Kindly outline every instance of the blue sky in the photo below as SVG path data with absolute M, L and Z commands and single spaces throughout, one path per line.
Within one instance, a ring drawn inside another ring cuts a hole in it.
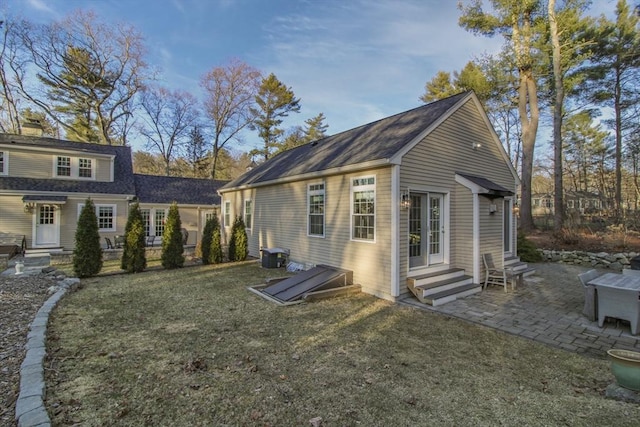
M 458 27 L 457 0 L 6 0 L 6 9 L 11 15 L 27 17 L 35 22 L 45 22 L 62 17 L 77 8 L 91 9 L 108 22 L 124 21 L 134 25 L 145 37 L 149 63 L 158 68 L 164 85 L 189 91 L 200 97 L 199 79 L 207 70 L 227 63 L 230 58 L 238 58 L 266 74 L 272 72 L 301 98 L 301 112 L 290 117 L 286 124 L 292 126 L 323 112 L 329 125 L 328 134 L 334 134 L 420 105 L 425 83 L 439 70 L 459 70 L 475 56 L 500 51 L 502 37 L 489 38 L 476 36 Z M 613 11 L 616 0 L 595 0 L 593 14 Z M 247 134 L 240 150 L 247 151 L 259 142 L 254 134 Z

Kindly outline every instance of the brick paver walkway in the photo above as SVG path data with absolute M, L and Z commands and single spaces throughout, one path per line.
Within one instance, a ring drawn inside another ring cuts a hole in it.
M 422 304 L 411 294 L 403 299 L 400 303 L 448 315 L 574 352 L 597 357 L 605 357 L 608 349 L 617 348 L 640 351 L 640 335 L 636 337 L 631 335 L 628 322 L 612 320 L 606 322 L 603 328 L 599 328 L 597 322 L 592 322 L 582 315 L 584 300 L 583 288 L 576 276 L 589 268 L 568 265 L 548 263 L 550 264 L 532 264 L 537 270 L 536 274 L 525 278 L 524 283 L 513 292 L 510 288 L 506 294 L 502 287 L 491 286 L 480 293 L 436 307 Z

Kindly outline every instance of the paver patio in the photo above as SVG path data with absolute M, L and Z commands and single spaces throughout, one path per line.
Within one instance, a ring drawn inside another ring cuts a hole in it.
M 613 320 L 607 321 L 603 328 L 598 327 L 597 321 L 592 322 L 582 315 L 584 300 L 583 288 L 577 276 L 590 268 L 578 266 L 550 263 L 529 264 L 537 270 L 535 275 L 526 277 L 523 284 L 505 293 L 501 286 L 490 286 L 482 292 L 436 307 L 420 303 L 413 295 L 409 295 L 399 302 L 403 304 L 448 315 L 574 352 L 596 357 L 605 357 L 607 349 L 616 348 L 640 351 L 640 336 L 631 336 L 629 323 Z

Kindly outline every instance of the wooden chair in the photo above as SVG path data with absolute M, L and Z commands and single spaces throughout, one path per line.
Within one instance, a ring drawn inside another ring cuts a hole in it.
M 182 237 L 182 241 L 183 245 L 186 245 L 188 240 L 189 235 L 188 230 L 184 229 L 186 228 L 181 228 Z
M 114 247 L 112 243 L 110 238 L 105 237 L 106 245 L 107 245 L 107 249 L 114 249 Z
M 600 275 L 598 271 L 593 269 L 579 275 L 578 276 L 584 290 L 584 298 L 585 302 L 584 304 L 583 313 L 590 321 L 594 321 L 598 319 L 598 301 L 596 288 L 588 283 Z
M 148 236 L 146 242 L 146 246 L 149 247 L 153 247 L 155 238 L 157 236 Z
M 500 285 L 504 287 L 505 292 L 507 292 L 507 269 L 500 269 L 496 267 L 492 256 L 489 252 L 488 254 L 483 254 L 483 261 L 485 268 L 485 279 L 483 289 L 485 289 L 490 284 Z

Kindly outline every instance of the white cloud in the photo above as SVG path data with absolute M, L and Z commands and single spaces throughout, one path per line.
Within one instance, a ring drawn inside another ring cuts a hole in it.
M 55 12 L 52 8 L 48 6 L 44 0 L 27 0 L 28 5 L 32 8 L 36 9 L 37 11 L 55 14 Z

